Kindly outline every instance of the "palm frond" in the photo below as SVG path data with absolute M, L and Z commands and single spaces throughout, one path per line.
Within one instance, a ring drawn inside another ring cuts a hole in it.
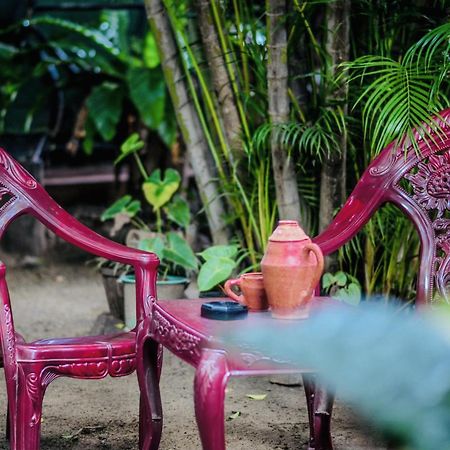
M 345 133 L 346 129 L 345 118 L 342 110 L 338 107 L 336 110 L 324 108 L 320 110 L 319 119 L 311 123 L 306 123 L 290 122 L 279 124 L 264 123 L 254 133 L 252 142 L 255 149 L 259 150 L 263 147 L 269 147 L 269 139 L 275 139 L 277 143 L 288 151 L 296 150 L 301 153 L 313 155 L 321 159 L 324 154 L 328 154 L 339 151 L 339 137 Z
M 410 47 L 406 53 L 404 59 L 406 64 L 413 65 L 422 65 L 425 69 L 430 70 L 435 64 L 437 60 L 440 63 L 448 66 L 450 58 L 449 54 L 450 46 L 450 23 L 446 23 L 435 28 L 422 37 L 419 41 Z
M 439 129 L 439 125 L 430 117 L 436 114 L 448 104 L 448 100 L 438 86 L 431 87 L 436 81 L 436 73 L 432 73 L 433 66 L 424 64 L 420 61 L 409 58 L 399 62 L 389 58 L 374 56 L 364 56 L 347 65 L 353 72 L 351 79 L 355 80 L 359 78 L 363 83 L 369 76 L 371 81 L 363 87 L 363 91 L 355 102 L 355 106 L 365 101 L 362 110 L 364 135 L 369 142 L 374 154 L 378 154 L 383 148 L 391 142 L 397 140 L 399 144 L 403 144 L 400 138 L 406 135 L 408 141 L 417 147 L 415 132 L 424 137 L 434 138 L 430 131 Z M 444 77 L 439 73 L 443 83 Z

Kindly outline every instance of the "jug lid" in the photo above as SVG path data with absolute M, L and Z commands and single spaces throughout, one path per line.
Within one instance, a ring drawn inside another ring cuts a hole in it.
M 273 242 L 294 241 L 301 241 L 310 239 L 300 226 L 297 221 L 293 220 L 280 220 L 277 227 L 269 238 L 269 241 Z

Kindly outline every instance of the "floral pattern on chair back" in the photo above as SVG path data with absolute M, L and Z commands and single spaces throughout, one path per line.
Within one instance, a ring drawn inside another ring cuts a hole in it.
M 432 302 L 435 294 L 449 301 L 450 273 L 450 198 L 450 109 L 446 109 L 434 118 L 435 127 L 413 132 L 415 140 L 414 145 L 407 137 L 386 147 L 368 167 L 345 204 L 328 228 L 318 237 L 313 240 L 320 245 L 325 255 L 335 251 L 349 240 L 363 227 L 378 208 L 385 202 L 391 202 L 404 212 L 414 224 L 421 240 L 420 265 L 417 281 L 417 304 L 421 305 Z

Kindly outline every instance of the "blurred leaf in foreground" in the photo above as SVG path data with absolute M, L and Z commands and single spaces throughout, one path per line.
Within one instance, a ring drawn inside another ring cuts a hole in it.
M 389 436 L 415 450 L 450 450 L 450 344 L 447 337 L 440 330 L 447 328 L 441 323 L 439 328 L 424 317 L 408 312 L 402 312 L 377 305 L 365 305 L 358 308 L 338 308 L 321 311 L 305 321 L 280 322 L 274 321 L 273 329 L 250 329 L 242 327 L 242 331 L 232 336 L 227 336 L 228 340 L 237 345 L 245 344 L 264 353 L 284 359 L 301 367 L 315 367 L 323 380 L 341 396 L 357 408 L 359 412 Z

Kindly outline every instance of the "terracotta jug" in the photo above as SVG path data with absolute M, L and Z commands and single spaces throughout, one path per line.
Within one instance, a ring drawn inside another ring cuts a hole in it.
M 279 318 L 292 319 L 304 318 L 308 316 L 310 301 L 313 297 L 315 288 L 323 272 L 324 259 L 320 248 L 310 240 L 296 221 L 286 220 L 281 220 L 269 239 L 268 247 L 261 263 L 264 285 L 273 317 Z

